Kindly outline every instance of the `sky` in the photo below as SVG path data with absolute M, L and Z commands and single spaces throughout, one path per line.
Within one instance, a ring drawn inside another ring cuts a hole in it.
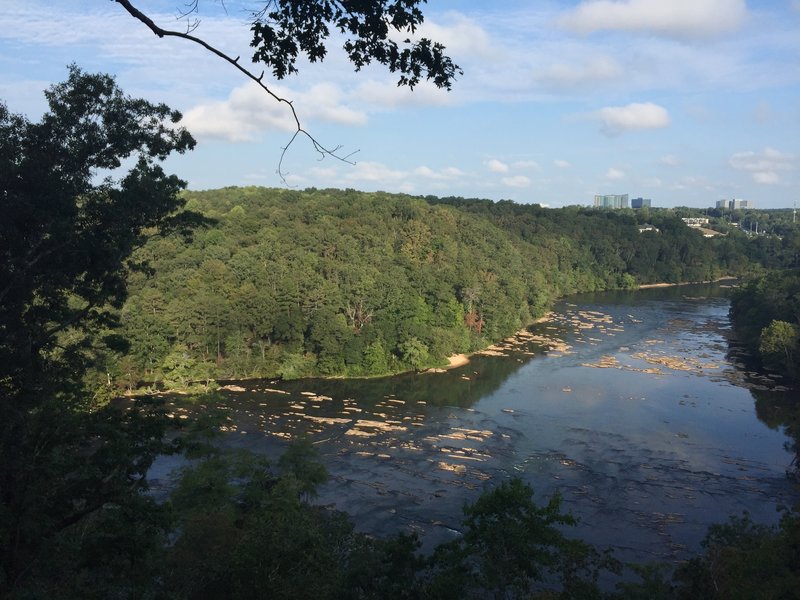
M 335 147 L 355 165 L 319 155 L 307 140 L 296 139 L 282 161 L 283 180 L 277 172 L 282 150 L 291 139 L 294 123 L 287 111 L 228 64 L 185 39 L 159 39 L 110 0 L 0 0 L 0 99 L 13 111 L 35 120 L 47 109 L 42 90 L 66 77 L 69 62 L 87 71 L 113 73 L 125 93 L 168 104 L 184 113 L 184 124 L 199 141 L 193 153 L 168 159 L 166 166 L 196 190 L 248 185 L 298 188 L 336 188 L 511 200 L 554 207 L 592 204 L 595 193 L 651 198 L 653 206 L 711 207 L 720 199 L 740 198 L 753 201 L 758 208 L 791 208 L 800 197 L 800 0 L 491 0 L 430 0 L 423 7 L 425 22 L 417 33 L 443 43 L 463 72 L 449 93 L 424 83 L 411 90 L 396 87 L 396 77 L 374 65 L 356 73 L 341 49 L 342 38 L 333 39 L 323 64 L 299 63 L 299 73 L 282 81 L 263 80 L 274 91 L 293 102 L 303 126 L 324 146 Z M 247 9 L 258 8 L 258 0 L 200 0 L 194 34 L 247 63 L 251 54 Z M 165 28 L 185 30 L 188 21 L 178 18 L 188 0 L 133 0 L 133 4 Z

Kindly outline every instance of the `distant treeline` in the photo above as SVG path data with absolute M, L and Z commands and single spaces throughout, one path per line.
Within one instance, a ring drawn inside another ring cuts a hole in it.
M 653 282 L 707 281 L 723 275 L 740 275 L 768 261 L 782 262 L 784 251 L 777 236 L 765 251 L 763 242 L 732 229 L 728 235 L 709 239 L 682 223 L 679 210 L 611 211 L 576 207 L 549 209 L 510 202 L 366 193 L 349 190 L 282 190 L 250 187 L 186 193 L 188 209 L 215 220 L 215 224 L 196 231 L 190 243 L 178 235 L 151 239 L 135 258 L 150 266 L 130 273 L 130 296 L 121 313 L 122 333 L 131 346 L 105 358 L 105 370 L 120 387 L 133 387 L 142 382 L 163 381 L 169 387 L 185 386 L 191 381 L 244 377 L 368 376 L 443 365 L 446 356 L 481 348 L 520 329 L 549 308 L 555 298 L 571 293 L 630 287 Z M 647 224 L 659 230 L 640 231 Z

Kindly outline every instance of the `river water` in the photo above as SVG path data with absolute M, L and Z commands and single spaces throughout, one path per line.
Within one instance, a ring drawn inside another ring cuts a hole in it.
M 576 296 L 557 305 L 550 321 L 532 326 L 530 332 L 454 370 L 369 380 L 307 380 L 291 382 L 240 382 L 246 391 L 223 391 L 231 417 L 225 443 L 274 456 L 284 440 L 302 434 L 310 435 L 331 475 L 316 501 L 350 513 L 360 530 L 376 534 L 419 531 L 427 549 L 458 534 L 462 505 L 505 478 L 516 474 L 532 486 L 540 504 L 557 491 L 563 497 L 563 508 L 581 519 L 569 532 L 603 548 L 613 548 L 620 559 L 642 561 L 676 561 L 696 552 L 708 526 L 746 510 L 758 522 L 776 522 L 776 505 L 794 503 L 800 494 L 785 474 L 794 456 L 785 447 L 788 440 L 773 409 L 796 395 L 772 378 L 747 371 L 729 338 L 728 301 L 719 286 L 684 287 Z M 760 412 L 769 413 L 770 427 L 758 418 L 756 396 Z

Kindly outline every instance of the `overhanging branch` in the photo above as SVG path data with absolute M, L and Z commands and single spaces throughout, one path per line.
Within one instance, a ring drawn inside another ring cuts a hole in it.
M 112 0 L 119 4 L 132 16 L 144 24 L 156 35 L 161 38 L 168 37 L 177 37 L 197 44 L 230 64 L 255 83 L 265 92 L 276 101 L 288 106 L 295 124 L 295 131 L 286 146 L 282 150 L 278 165 L 277 172 L 283 182 L 287 184 L 282 167 L 286 153 L 299 135 L 305 136 L 311 143 L 313 147 L 322 157 L 328 156 L 351 165 L 356 164 L 350 159 L 355 152 L 345 155 L 340 154 L 341 146 L 330 148 L 323 145 L 312 135 L 302 127 L 300 120 L 292 101 L 278 95 L 263 83 L 264 72 L 258 75 L 239 64 L 239 56 L 234 58 L 198 37 L 193 35 L 188 31 L 184 32 L 165 29 L 157 25 L 154 21 L 131 4 L 130 0 Z

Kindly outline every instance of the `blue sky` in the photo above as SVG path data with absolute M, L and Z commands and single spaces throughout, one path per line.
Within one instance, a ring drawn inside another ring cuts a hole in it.
M 221 60 L 185 41 L 158 39 L 110 0 L 2 0 L 0 11 L 0 96 L 11 110 L 36 118 L 45 108 L 42 89 L 65 78 L 67 64 L 74 61 L 86 70 L 114 73 L 124 91 L 179 108 L 200 145 L 192 154 L 168 160 L 168 167 L 188 181 L 191 190 L 240 185 L 328 187 L 501 199 L 558 206 L 591 203 L 594 193 L 651 197 L 655 206 L 712 206 L 720 198 L 746 198 L 762 208 L 790 208 L 800 194 L 800 0 L 743 0 L 431 1 L 423 7 L 427 19 L 421 33 L 444 43 L 464 72 L 449 93 L 422 84 L 412 92 L 396 86 L 394 77 L 377 67 L 355 72 L 335 45 L 322 65 L 300 64 L 300 75 L 268 85 L 294 102 L 304 126 L 322 143 L 355 153 L 355 166 L 318 156 L 307 142 L 298 139 L 285 158 L 286 185 L 276 173 L 282 147 L 290 140 L 292 122 L 284 110 Z M 197 35 L 242 59 L 250 55 L 245 8 L 257 6 L 257 0 L 226 0 L 222 11 L 219 0 L 201 0 Z M 186 0 L 134 0 L 134 4 L 164 27 L 181 29 L 186 24 L 175 20 Z

